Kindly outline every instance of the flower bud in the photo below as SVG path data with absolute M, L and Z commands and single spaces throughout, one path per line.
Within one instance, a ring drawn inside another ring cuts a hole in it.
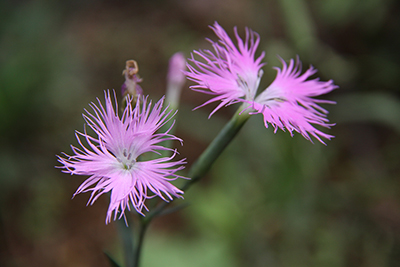
M 185 75 L 183 72 L 186 68 L 186 60 L 182 52 L 178 52 L 173 55 L 170 59 L 169 63 L 169 67 L 167 77 L 167 83 L 166 100 L 167 104 L 170 104 L 171 108 L 177 108 L 179 104 L 179 101 L 182 88 L 185 82 Z

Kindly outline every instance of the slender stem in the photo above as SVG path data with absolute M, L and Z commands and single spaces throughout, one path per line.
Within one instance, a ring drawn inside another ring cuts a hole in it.
M 241 113 L 243 108 L 239 108 L 238 110 L 231 119 L 224 127 L 206 149 L 199 157 L 193 165 L 189 171 L 188 175 L 191 179 L 187 181 L 185 185 L 180 189 L 184 190 L 188 189 L 192 184 L 196 182 L 204 176 L 208 171 L 212 165 L 219 156 L 233 139 L 240 130 L 244 124 L 248 119 L 250 115 L 246 112 Z
M 181 190 L 185 191 L 193 184 L 202 178 L 207 172 L 218 157 L 224 150 L 227 146 L 233 139 L 240 130 L 244 124 L 250 116 L 247 111 L 243 112 L 243 105 L 234 115 L 231 119 L 224 127 L 206 149 L 199 157 L 189 170 L 188 175 L 189 179 L 181 188 Z M 159 215 L 173 200 L 170 202 L 164 202 L 159 205 L 148 214 L 144 219 L 146 223 L 151 221 L 153 217 Z
M 134 253 L 134 262 L 133 267 L 139 267 L 141 252 L 143 246 L 144 236 L 150 222 L 151 221 L 145 220 L 141 218 L 140 221 L 140 226 L 138 239 Z
M 168 134 L 174 135 L 176 127 L 177 115 L 176 113 L 175 116 L 169 120 L 166 124 L 161 127 L 160 132 L 164 133 L 168 131 L 169 130 Z M 173 140 L 162 141 L 162 146 L 166 147 L 167 148 L 171 148 L 173 143 Z M 160 152 L 163 158 L 164 157 L 168 157 L 173 153 L 169 150 L 162 150 Z M 173 115 L 177 109 L 177 108 L 173 106 L 174 107 L 169 107 L 167 111 L 170 111 Z M 175 124 L 174 127 L 171 128 L 171 127 L 174 123 Z
M 118 220 L 117 223 L 118 230 L 120 237 L 122 241 L 125 258 L 125 263 L 127 267 L 132 266 L 134 261 L 133 255 L 132 252 L 134 248 L 133 247 L 133 238 L 132 233 L 129 227 L 126 225 L 124 220 Z M 133 222 L 132 221 L 132 225 L 131 223 L 128 223 L 132 226 Z M 127 222 L 128 222 L 128 218 L 126 217 Z
M 191 179 L 184 184 L 181 189 L 185 191 L 193 184 L 202 178 L 208 171 L 219 156 L 233 139 L 248 119 L 250 115 L 246 112 L 242 112 L 244 106 L 242 106 L 224 127 L 192 166 L 188 174 Z M 138 267 L 139 265 L 140 256 L 143 243 L 144 236 L 147 228 L 153 218 L 161 213 L 173 200 L 170 202 L 163 202 L 149 213 L 146 217 L 140 217 L 140 224 L 139 235 L 135 250 L 134 264 L 133 267 Z

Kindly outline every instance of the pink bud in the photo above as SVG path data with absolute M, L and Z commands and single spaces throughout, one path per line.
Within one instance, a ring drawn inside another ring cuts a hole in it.
M 170 104 L 172 108 L 177 108 L 179 104 L 179 100 L 181 91 L 186 79 L 184 72 L 186 69 L 186 60 L 182 52 L 178 52 L 173 55 L 170 59 L 169 63 L 169 67 L 167 77 L 167 85 L 166 98 L 166 102 Z

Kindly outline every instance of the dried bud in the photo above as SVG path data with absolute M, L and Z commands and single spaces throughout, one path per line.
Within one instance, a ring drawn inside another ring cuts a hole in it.
M 143 90 L 142 89 L 138 83 L 142 82 L 142 80 L 139 76 L 138 74 L 139 68 L 137 62 L 134 60 L 127 60 L 126 62 L 126 66 L 125 71 L 124 69 L 122 73 L 125 77 L 125 81 L 123 85 L 121 87 L 122 94 L 124 98 L 125 99 L 127 95 L 128 95 L 132 96 L 135 101 L 139 96 L 143 94 Z

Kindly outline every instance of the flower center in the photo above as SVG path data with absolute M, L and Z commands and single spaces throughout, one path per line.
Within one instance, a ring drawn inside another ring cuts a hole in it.
M 131 152 L 128 153 L 126 149 L 124 149 L 122 155 L 120 155 L 117 159 L 122 165 L 123 169 L 128 170 L 132 169 L 132 168 L 135 164 L 136 163 L 136 159 L 133 157 Z
M 253 74 L 253 77 L 250 73 L 246 78 L 237 73 L 237 77 L 236 81 L 238 86 L 242 89 L 245 95 L 245 99 L 248 100 L 253 100 L 258 88 L 263 72 L 264 71 L 260 70 L 259 71 L 256 78 Z

